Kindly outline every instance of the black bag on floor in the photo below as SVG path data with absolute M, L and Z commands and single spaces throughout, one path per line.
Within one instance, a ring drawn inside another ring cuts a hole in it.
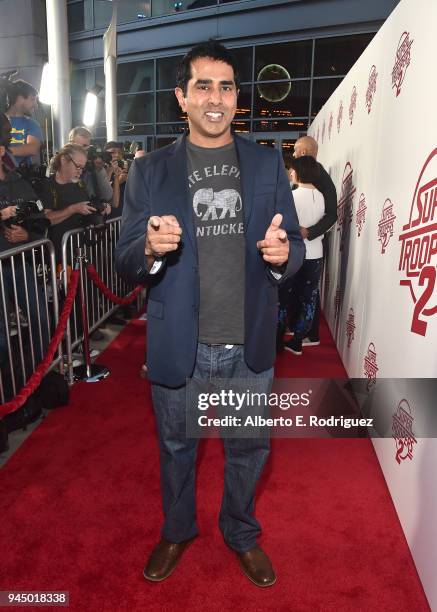
M 5 416 L 3 420 L 4 420 L 6 427 L 8 433 L 20 429 L 26 429 L 27 425 L 36 421 L 42 414 L 42 407 L 40 401 L 33 395 L 31 395 L 22 407 L 15 411 Z
M 67 405 L 69 401 L 69 387 L 67 382 L 62 374 L 51 370 L 42 380 L 34 395 L 42 405 L 45 410 L 50 410 L 58 407 Z

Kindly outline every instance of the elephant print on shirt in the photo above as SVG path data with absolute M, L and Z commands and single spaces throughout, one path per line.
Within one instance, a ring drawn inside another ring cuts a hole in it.
M 194 194 L 193 203 L 194 211 L 197 217 L 202 217 L 201 221 L 224 219 L 229 211 L 229 218 L 235 218 L 237 213 L 242 209 L 242 203 L 240 194 L 235 189 L 224 189 L 215 193 L 212 188 L 201 188 Z M 217 210 L 221 211 L 218 217 Z M 204 212 L 203 207 L 207 207 Z

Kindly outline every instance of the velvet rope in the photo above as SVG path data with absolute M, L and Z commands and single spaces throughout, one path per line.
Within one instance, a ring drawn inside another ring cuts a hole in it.
M 28 381 L 14 398 L 10 401 L 0 406 L 0 418 L 20 408 L 37 388 L 53 360 L 56 351 L 64 335 L 67 324 L 73 305 L 77 290 L 79 278 L 79 269 L 72 272 L 68 290 L 63 309 L 60 315 L 57 327 L 48 347 L 47 352 L 44 358 L 37 367 Z
M 93 282 L 101 291 L 106 297 L 114 303 L 120 305 L 127 305 L 132 303 L 136 298 L 138 294 L 141 290 L 143 286 L 137 286 L 127 297 L 121 298 L 113 293 L 103 282 L 99 276 L 96 270 L 92 264 L 87 264 L 87 270 L 88 274 Z

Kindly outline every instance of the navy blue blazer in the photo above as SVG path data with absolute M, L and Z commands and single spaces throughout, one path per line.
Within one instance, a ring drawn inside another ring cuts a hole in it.
M 144 157 L 135 160 L 130 170 L 126 188 L 121 231 L 115 254 L 117 269 L 121 276 L 133 283 L 146 283 L 150 285 L 147 315 L 147 361 L 149 378 L 154 382 L 171 387 L 181 386 L 193 373 L 198 342 L 199 276 L 195 226 L 188 185 L 185 134 L 175 142 Z M 271 368 L 274 362 L 277 318 L 277 283 L 257 247 L 257 241 L 262 240 L 275 214 L 279 212 L 284 216 L 282 226 L 287 232 L 290 243 L 290 253 L 285 275 L 294 274 L 301 266 L 306 255 L 289 183 L 279 151 L 258 145 L 236 135 L 234 139 L 239 160 L 245 231 L 245 361 L 255 373 Z M 170 215 L 176 216 L 182 229 L 181 245 L 178 250 L 167 255 L 164 265 L 157 275 L 148 275 L 145 252 L 145 237 L 148 219 L 153 215 Z

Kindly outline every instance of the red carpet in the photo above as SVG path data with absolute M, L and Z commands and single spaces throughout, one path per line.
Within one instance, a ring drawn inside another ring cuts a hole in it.
M 67 590 L 70 594 L 70 609 L 76 611 L 218 611 L 316 611 L 345 610 L 421 611 L 429 608 L 370 441 L 364 440 L 274 440 L 271 457 L 260 491 L 256 512 L 265 530 L 260 542 L 270 554 L 278 574 L 278 583 L 265 591 L 250 584 L 241 573 L 231 552 L 225 547 L 217 527 L 223 467 L 220 441 L 209 440 L 201 446 L 198 482 L 198 512 L 201 535 L 188 550 L 180 566 L 166 582 L 154 584 L 145 581 L 141 573 L 150 548 L 158 540 L 161 515 L 158 476 L 158 455 L 149 395 L 144 399 L 147 384 L 138 377 L 144 346 L 142 323 L 132 322 L 104 354 L 100 361 L 111 368 L 112 377 L 98 384 L 77 384 L 72 391 L 71 406 L 52 412 L 0 472 L 1 549 L 0 590 Z M 311 376 L 320 376 L 323 368 L 316 365 L 318 350 L 326 362 L 329 348 L 311 349 L 313 357 Z M 298 358 L 282 355 L 277 368 L 284 377 Z

